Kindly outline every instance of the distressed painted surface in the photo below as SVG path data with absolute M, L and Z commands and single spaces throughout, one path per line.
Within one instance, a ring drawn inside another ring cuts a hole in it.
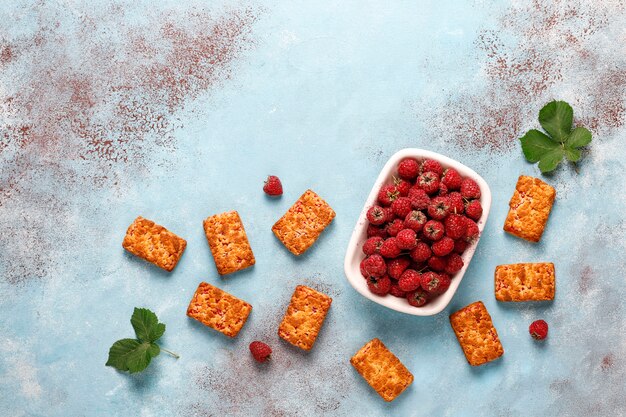
M 5 415 L 105 416 L 312 415 L 615 415 L 626 414 L 624 297 L 624 140 L 626 136 L 626 6 L 623 1 L 440 1 L 381 3 L 343 0 L 320 6 L 310 2 L 191 2 L 42 1 L 14 1 L 0 3 L 0 407 Z M 433 318 L 408 317 L 385 309 L 359 296 L 344 279 L 342 265 L 345 248 L 364 199 L 387 156 L 408 145 L 442 152 L 474 168 L 490 183 L 494 199 L 490 219 L 471 267 L 449 308 Z M 501 229 L 517 175 L 540 175 L 535 167 L 524 162 L 515 139 L 536 124 L 536 112 L 552 97 L 570 101 L 580 122 L 594 130 L 594 141 L 578 171 L 564 166 L 546 180 L 557 188 L 557 200 L 542 242 L 535 246 L 504 234 Z M 162 345 L 183 355 L 179 360 L 160 355 L 144 374 L 129 376 L 104 367 L 110 343 L 131 334 L 129 319 L 134 306 L 151 307 L 168 326 Z M 316 191 L 334 207 L 338 217 L 310 252 L 298 259 L 290 255 L 271 234 L 270 227 L 307 187 Z M 511 306 L 494 302 L 492 276 L 497 263 L 552 261 L 557 266 L 557 299 L 551 304 Z M 200 223 L 208 215 L 233 209 L 240 211 L 258 262 L 253 268 L 227 278 L 218 277 Z M 312 353 L 301 353 L 277 339 L 276 330 L 295 285 L 307 284 L 335 298 L 328 318 Z M 490 311 L 506 351 L 502 360 L 476 370 L 467 365 L 447 320 L 448 313 L 480 298 Z M 349 357 L 372 337 L 380 337 L 415 374 L 415 384 L 392 404 L 383 403 L 350 366 Z M 255 307 L 239 338 L 231 341 L 184 316 L 187 303 L 202 279 L 248 300 Z M 124 230 L 138 214 L 157 221 L 189 240 L 188 248 L 176 270 L 169 275 L 123 252 L 121 246 Z M 246 347 L 254 339 L 269 341 L 275 352 L 269 365 L 254 364 Z M 282 177 L 286 194 L 279 200 L 266 199 L 260 188 L 268 173 Z M 544 317 L 551 324 L 549 340 L 536 344 L 526 332 L 529 322 Z

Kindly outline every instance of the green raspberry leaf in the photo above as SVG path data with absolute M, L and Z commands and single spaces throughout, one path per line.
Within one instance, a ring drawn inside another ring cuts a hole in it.
M 543 154 L 539 162 L 538 166 L 542 173 L 544 173 L 552 171 L 556 168 L 563 158 L 564 154 L 563 148 L 559 144 L 558 147 L 548 152 Z
M 577 162 L 581 157 L 581 152 L 579 149 L 566 147 L 565 146 L 564 151 L 565 155 L 568 160 L 573 162 Z
M 111 366 L 121 371 L 128 371 L 132 373 L 138 372 L 144 370 L 149 364 L 152 358 L 159 355 L 160 351 L 159 346 L 153 343 L 143 342 L 133 339 L 121 339 L 113 344 L 109 351 L 109 357 L 106 366 Z
M 541 160 L 544 155 L 553 151 L 556 149 L 561 148 L 561 145 L 551 140 L 548 136 L 541 132 L 533 129 L 529 131 L 520 139 L 524 155 L 528 161 L 533 163 Z
M 131 323 L 135 331 L 137 338 L 138 339 L 143 342 L 153 342 L 159 339 L 165 331 L 165 324 L 159 323 L 156 314 L 148 309 L 142 308 L 135 308 L 131 319 Z
M 590 131 L 585 128 L 581 127 L 577 127 L 571 132 L 569 136 L 565 142 L 566 147 L 571 148 L 577 148 L 585 146 L 590 143 L 592 139 L 592 135 Z
M 568 137 L 572 129 L 573 117 L 573 109 L 569 104 L 563 101 L 552 101 L 542 108 L 539 113 L 539 121 L 544 130 L 551 136 L 553 140 L 563 143 Z

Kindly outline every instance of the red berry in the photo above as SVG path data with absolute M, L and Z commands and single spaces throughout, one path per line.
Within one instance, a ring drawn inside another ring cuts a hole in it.
M 384 185 L 380 190 L 378 194 L 378 201 L 384 206 L 390 206 L 395 199 L 399 197 L 399 193 L 397 189 L 394 185 Z
M 385 222 L 390 222 L 394 220 L 395 219 L 395 215 L 392 210 L 391 207 L 383 207 L 383 210 L 385 214 Z
M 444 270 L 447 274 L 453 275 L 461 269 L 465 265 L 460 255 L 456 253 L 451 253 L 453 254 L 448 255 L 446 262 L 446 266 Z
M 397 234 L 396 239 L 396 243 L 399 248 L 405 250 L 412 250 L 417 244 L 417 239 L 416 232 L 411 229 L 403 229 Z
M 461 194 L 460 193 L 455 191 L 448 194 L 448 197 L 450 201 L 450 213 L 461 214 L 463 214 L 465 209 L 464 204 L 464 200 Z
M 440 185 L 438 193 L 439 196 L 446 196 L 448 193 L 448 189 L 446 185 L 440 182 Z
M 417 160 L 410 158 L 408 158 L 401 161 L 398 165 L 398 174 L 402 179 L 409 180 L 413 180 L 418 176 L 420 168 Z
M 422 210 L 427 209 L 430 203 L 430 198 L 427 193 L 423 189 L 416 187 L 412 187 L 409 191 L 408 197 L 411 201 L 412 207 L 417 210 Z
M 529 331 L 532 337 L 537 340 L 542 340 L 546 338 L 548 333 L 548 323 L 543 320 L 535 320 L 529 327 Z
M 422 212 L 417 210 L 412 210 L 406 217 L 404 221 L 404 227 L 411 229 L 417 232 L 421 231 L 424 225 L 427 221 L 427 217 Z
M 439 288 L 435 291 L 439 294 L 444 294 L 448 289 L 451 283 L 451 276 L 446 273 L 440 273 L 439 276 Z
M 428 264 L 429 268 L 435 271 L 440 272 L 445 270 L 446 264 L 446 258 L 442 257 L 434 256 L 433 254 L 428 260 Z
M 367 236 L 368 238 L 373 237 L 378 237 L 387 238 L 388 234 L 385 228 L 376 226 L 369 224 L 367 230 Z
M 395 237 L 399 232 L 400 231 L 404 229 L 404 222 L 400 219 L 394 219 L 393 221 L 387 224 L 385 228 L 388 235 L 392 237 Z
M 478 237 L 480 232 L 478 227 L 476 223 L 470 219 L 469 218 L 465 218 L 465 222 L 467 227 L 465 232 L 464 239 L 469 243 L 473 242 L 474 241 L 479 238 Z
M 381 225 L 385 222 L 386 218 L 386 214 L 382 207 L 375 205 L 370 208 L 367 212 L 366 216 L 369 222 L 374 225 Z
M 465 212 L 466 216 L 473 220 L 478 221 L 482 215 L 483 211 L 482 207 L 479 201 L 480 200 L 471 200 L 473 201 L 469 202 L 465 208 Z
M 420 287 L 421 279 L 421 274 L 416 271 L 411 269 L 407 269 L 401 276 L 398 281 L 398 285 L 400 289 L 406 292 L 413 291 Z
M 268 345 L 262 342 L 258 341 L 253 341 L 249 346 L 250 351 L 255 360 L 262 363 L 267 361 L 270 357 L 272 350 Z
M 397 246 L 396 237 L 390 237 L 384 241 L 379 251 L 382 256 L 386 258 L 394 258 L 398 257 L 401 253 L 401 249 Z
M 410 256 L 414 261 L 419 262 L 425 262 L 431 257 L 432 253 L 431 249 L 428 244 L 422 242 L 418 242 L 416 247 L 410 252 Z
M 380 247 L 381 247 L 384 240 L 383 238 L 379 236 L 375 236 L 375 237 L 368 238 L 363 245 L 362 249 L 364 254 L 369 256 L 374 254 L 379 253 Z
M 462 254 L 465 250 L 467 248 L 468 244 L 465 240 L 459 239 L 460 240 L 456 240 L 455 243 L 454 252 L 458 254 Z
M 397 283 L 393 283 L 392 281 L 391 287 L 389 293 L 390 294 L 395 297 L 401 298 L 405 298 L 406 296 L 406 292 L 402 291 L 399 287 Z
M 445 171 L 441 180 L 442 183 L 446 185 L 449 190 L 456 190 L 460 189 L 462 182 L 462 178 L 460 174 L 453 168 L 449 168 L 445 170 Z
M 480 189 L 477 183 L 473 179 L 469 178 L 464 178 L 461 184 L 461 194 L 464 198 L 469 199 L 475 199 L 480 198 L 481 194 Z
M 440 222 L 436 220 L 429 220 L 424 226 L 423 231 L 423 235 L 427 238 L 433 241 L 436 241 L 440 239 L 444 236 L 444 225 Z
M 464 237 L 466 232 L 467 226 L 466 220 L 464 217 L 457 214 L 451 214 L 445 219 L 444 223 L 446 234 L 448 237 L 454 240 L 460 239 Z
M 407 196 L 412 185 L 410 182 L 402 179 L 394 178 L 394 184 L 399 193 L 400 197 L 405 197 Z
M 454 240 L 446 236 L 432 244 L 432 251 L 434 255 L 439 256 L 445 256 L 449 254 L 453 251 L 454 247 Z
M 429 171 L 424 173 L 419 176 L 416 184 L 428 194 L 432 194 L 436 193 L 439 189 L 439 177 L 433 172 Z
M 375 294 L 382 296 L 388 294 L 391 288 L 391 281 L 388 276 L 378 277 L 372 277 L 367 278 L 367 284 L 370 291 Z
M 267 179 L 264 184 L 263 191 L 267 194 L 271 196 L 279 196 L 283 194 L 283 190 L 281 182 L 279 178 L 276 176 L 269 175 Z
M 421 288 L 428 292 L 430 294 L 434 295 L 438 294 L 438 290 L 440 286 L 440 275 L 434 272 L 430 271 L 425 273 L 421 277 Z
M 443 173 L 443 169 L 441 165 L 438 161 L 430 159 L 428 159 L 423 162 L 421 169 L 422 167 L 422 172 L 432 172 L 436 173 L 439 178 Z
M 365 258 L 361 263 L 361 272 L 364 277 L 374 276 L 381 277 L 385 274 L 387 269 L 386 264 L 383 258 L 380 254 L 374 254 Z M 381 249 L 382 252 L 382 246 Z
M 450 205 L 450 201 L 448 197 L 443 197 L 439 196 L 432 199 L 430 204 L 428 207 L 428 213 L 431 218 L 435 220 L 441 220 L 445 218 L 449 213 Z
M 420 307 L 426 304 L 429 300 L 429 296 L 427 292 L 421 288 L 419 288 L 414 291 L 407 294 L 406 297 L 409 304 L 416 307 Z
M 397 258 L 390 260 L 387 265 L 387 272 L 389 277 L 393 279 L 398 280 L 404 271 L 408 268 L 412 261 L 406 256 L 402 256 Z
M 395 215 L 403 219 L 407 216 L 410 211 L 411 213 L 412 207 L 411 200 L 407 197 L 399 197 L 392 203 L 391 207 Z

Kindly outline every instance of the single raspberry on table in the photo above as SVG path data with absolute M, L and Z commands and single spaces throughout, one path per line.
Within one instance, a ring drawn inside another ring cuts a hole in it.
M 444 224 L 446 234 L 450 239 L 457 240 L 463 238 L 465 235 L 467 227 L 466 219 L 462 216 L 457 214 L 451 214 L 445 219 Z
M 263 191 L 267 194 L 271 196 L 279 196 L 283 194 L 283 190 L 281 180 L 276 176 L 270 175 L 267 179 L 264 184 Z
M 445 257 L 440 257 L 433 255 L 428 260 L 428 267 L 434 271 L 439 272 L 444 271 L 447 263 Z
M 446 265 L 444 269 L 445 273 L 452 275 L 459 271 L 463 267 L 464 263 L 460 255 L 456 253 L 452 253 L 447 256 Z
M 399 192 L 394 185 L 384 185 L 379 191 L 378 196 L 378 200 L 382 206 L 390 206 L 395 199 L 399 197 Z
M 434 255 L 443 257 L 449 254 L 453 251 L 454 247 L 454 240 L 446 236 L 441 239 L 433 243 L 431 247 L 432 251 Z
M 412 208 L 411 200 L 407 197 L 400 197 L 393 201 L 391 207 L 395 215 L 403 219 L 411 212 Z
M 411 182 L 408 181 L 403 179 L 395 178 L 394 179 L 394 184 L 399 193 L 400 197 L 405 197 L 408 195 L 409 191 L 412 186 Z
M 403 229 L 397 234 L 396 239 L 396 243 L 399 248 L 403 250 L 412 250 L 417 244 L 417 236 L 415 231 L 411 229 Z
M 438 161 L 431 159 L 427 159 L 423 161 L 422 166 L 421 168 L 422 172 L 432 172 L 436 173 L 438 177 L 441 177 L 443 173 L 443 169 L 441 165 Z
M 420 287 L 421 281 L 421 274 L 416 271 L 411 269 L 407 269 L 403 273 L 398 281 L 398 285 L 400 289 L 406 292 L 413 291 Z
M 461 188 L 462 178 L 460 174 L 453 168 L 449 168 L 444 171 L 441 182 L 446 185 L 449 190 L 458 190 Z
M 393 283 L 392 281 L 391 287 L 389 293 L 390 294 L 395 297 L 401 298 L 405 298 L 406 296 L 406 292 L 402 291 L 399 287 L 397 283 Z
M 445 196 L 447 195 L 449 191 L 446 185 L 440 182 L 440 188 L 439 186 L 438 196 Z
M 268 345 L 262 342 L 258 341 L 253 341 L 249 346 L 250 351 L 252 355 L 256 361 L 262 363 L 267 361 L 270 357 L 272 350 Z
M 397 236 L 398 233 L 405 228 L 404 223 L 401 219 L 397 218 L 396 218 L 385 226 L 386 231 L 389 236 L 393 237 Z
M 430 198 L 426 192 L 422 189 L 414 186 L 409 191 L 408 197 L 411 201 L 412 207 L 417 210 L 423 210 L 427 209 L 430 203 Z
M 424 242 L 418 242 L 415 248 L 410 252 L 410 256 L 414 261 L 419 262 L 425 262 L 431 257 L 432 253 L 430 246 Z
M 432 194 L 436 193 L 439 189 L 439 179 L 436 173 L 432 172 L 431 170 L 420 175 L 417 180 L 416 184 L 428 194 Z
M 436 241 L 440 239 L 444 236 L 445 228 L 444 230 L 444 225 L 440 222 L 436 220 L 430 220 L 423 226 L 423 235 L 428 239 L 432 241 Z
M 462 254 L 465 250 L 467 248 L 468 244 L 469 243 L 464 240 L 460 239 L 456 240 L 455 239 L 455 243 L 454 252 L 458 254 Z
M 428 208 L 428 214 L 432 219 L 437 220 L 441 220 L 445 218 L 449 214 L 450 206 L 450 201 L 448 197 L 439 196 L 432 199 L 430 204 Z
M 465 209 L 464 200 L 462 196 L 459 192 L 454 191 L 454 192 L 449 193 L 447 197 L 449 198 L 450 202 L 450 213 L 459 214 L 463 214 Z
M 369 224 L 367 229 L 367 233 L 366 234 L 368 238 L 373 237 L 378 237 L 387 238 L 388 234 L 385 228 Z
M 408 268 L 411 263 L 411 259 L 405 256 L 400 256 L 400 257 L 392 259 L 387 263 L 387 273 L 389 277 L 393 279 L 398 280 L 404 271 Z
M 387 267 L 384 258 L 379 254 L 374 254 L 367 257 L 361 261 L 360 267 L 362 275 L 367 278 L 367 277 L 372 276 L 381 277 L 386 274 Z
M 395 237 L 390 237 L 384 241 L 379 251 L 382 256 L 386 258 L 394 258 L 398 257 L 401 253 L 401 249 L 398 247 L 397 242 Z
M 461 184 L 461 194 L 464 198 L 469 199 L 475 199 L 480 198 L 481 194 L 480 189 L 478 185 L 473 179 L 469 178 L 464 178 Z
M 424 225 L 427 221 L 426 215 L 420 211 L 416 210 L 412 210 L 406 217 L 404 221 L 404 227 L 413 230 L 417 232 L 421 231 Z
M 415 307 L 420 307 L 426 304 L 429 300 L 429 295 L 423 288 L 419 288 L 407 294 L 406 297 L 409 304 Z
M 367 280 L 367 284 L 370 291 L 375 294 L 382 296 L 388 294 L 391 288 L 391 281 L 388 276 L 378 277 L 371 276 Z
M 420 166 L 417 160 L 412 158 L 408 158 L 401 161 L 398 165 L 398 175 L 403 179 L 407 180 L 411 180 L 415 179 L 418 175 L 420 170 Z
M 383 208 L 379 206 L 375 205 L 368 209 L 366 216 L 368 221 L 372 224 L 378 226 L 383 224 L 386 220 L 386 214 Z
M 532 337 L 537 340 L 542 340 L 546 338 L 548 333 L 548 323 L 543 320 L 535 320 L 529 327 L 529 331 Z
M 465 232 L 464 239 L 469 243 L 470 243 L 478 239 L 480 232 L 477 224 L 472 220 L 468 218 L 465 218 L 465 222 L 467 227 Z
M 381 247 L 384 240 L 383 238 L 379 236 L 375 236 L 375 237 L 368 238 L 364 243 L 362 249 L 362 250 L 364 254 L 369 256 L 374 254 L 379 253 L 380 247 Z
M 482 215 L 483 211 L 483 209 L 479 201 L 477 200 L 472 200 L 467 204 L 465 208 L 465 212 L 466 216 L 473 220 L 478 221 Z

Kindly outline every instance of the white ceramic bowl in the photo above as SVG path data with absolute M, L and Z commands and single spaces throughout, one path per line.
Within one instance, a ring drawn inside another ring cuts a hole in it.
M 406 148 L 394 154 L 386 163 L 375 182 L 362 210 L 353 232 L 345 257 L 344 268 L 346 276 L 350 284 L 363 296 L 379 304 L 394 310 L 408 314 L 422 316 L 434 315 L 440 312 L 447 306 L 454 295 L 468 267 L 480 238 L 467 247 L 462 256 L 464 267 L 454 275 L 449 289 L 443 294 L 435 298 L 422 307 L 415 307 L 410 305 L 407 300 L 389 295 L 385 296 L 378 296 L 369 291 L 366 281 L 360 273 L 360 263 L 364 257 L 362 246 L 367 238 L 366 234 L 368 223 L 366 216 L 367 210 L 376 203 L 379 189 L 385 184 L 392 183 L 392 175 L 397 172 L 397 165 L 401 160 L 410 157 L 420 160 L 427 159 L 433 159 L 439 161 L 444 168 L 451 167 L 457 170 L 462 177 L 468 177 L 474 179 L 480 187 L 481 193 L 480 202 L 483 208 L 482 218 L 477 222 L 481 235 L 487 220 L 491 204 L 491 191 L 484 179 L 473 170 L 457 161 L 435 152 L 414 148 Z

